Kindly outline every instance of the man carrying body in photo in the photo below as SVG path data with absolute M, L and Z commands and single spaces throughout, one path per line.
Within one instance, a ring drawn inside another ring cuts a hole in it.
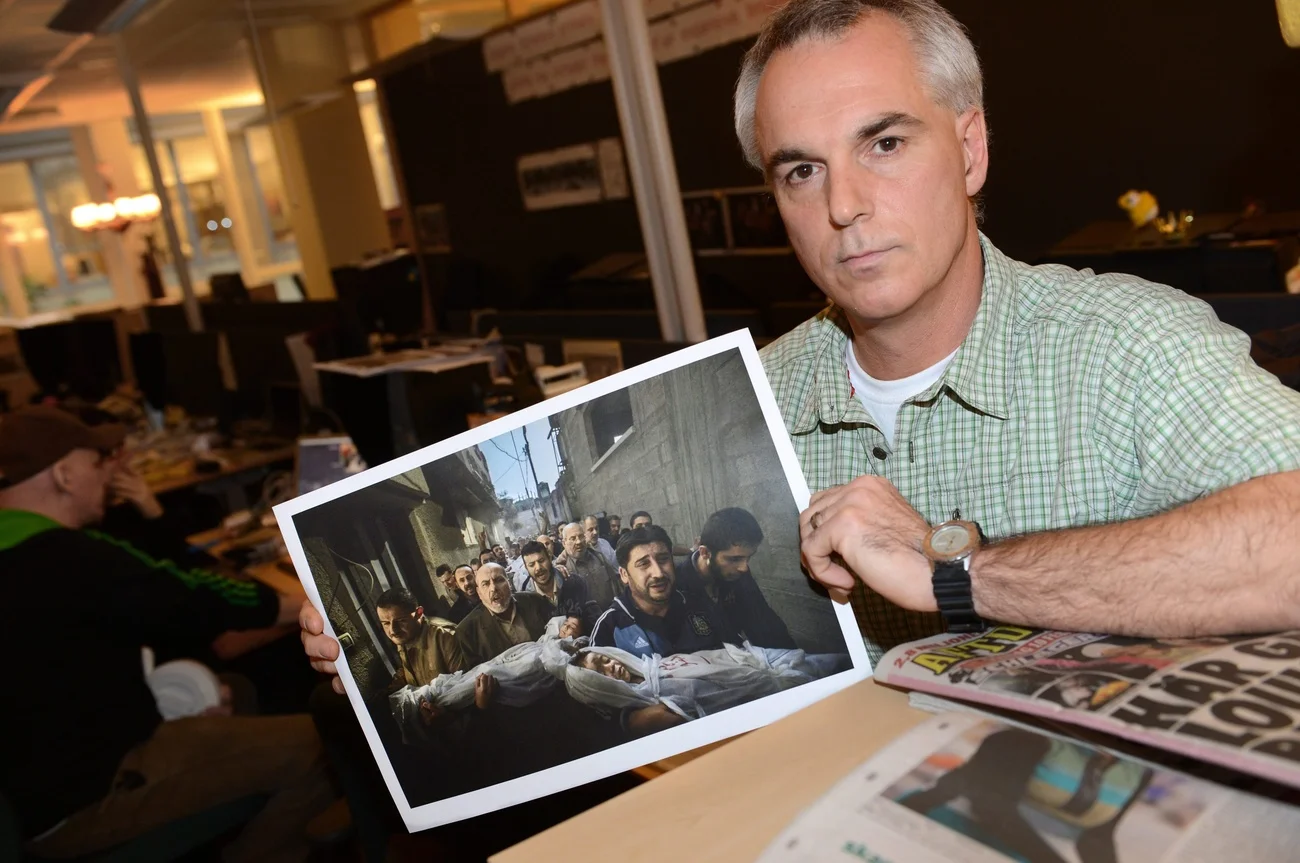
M 760 647 L 793 649 L 797 646 L 782 618 L 771 608 L 750 571 L 749 562 L 763 540 L 763 532 L 754 516 L 743 508 L 731 507 L 712 514 L 702 528 L 699 545 L 691 554 L 675 562 L 679 588 L 688 592 L 693 590 L 703 593 L 716 607 L 718 615 L 742 639 Z
M 852 604 L 874 659 L 887 647 L 953 627 L 979 629 L 987 619 L 1046 628 L 1157 636 L 1272 631 L 1299 626 L 1300 398 L 1251 362 L 1248 338 L 1217 321 L 1207 304 L 1169 288 L 1115 273 L 1097 276 L 1059 266 L 1031 267 L 1005 257 L 979 230 L 977 200 L 988 172 L 989 152 L 979 60 L 962 27 L 934 0 L 793 0 L 773 13 L 745 60 L 735 96 L 735 126 L 746 156 L 768 178 L 798 259 L 833 305 L 763 350 L 765 368 L 809 486 L 816 492 L 801 519 L 802 552 L 810 574 Z M 994 542 L 982 548 L 975 522 Z M 946 599 L 940 616 L 936 585 Z
M 610 565 L 600 553 L 587 545 L 585 532 L 582 524 L 575 522 L 563 526 L 560 533 L 564 551 L 554 562 L 565 568 L 571 576 L 579 577 L 585 581 L 590 599 L 603 609 L 607 607 L 618 591 L 616 569 Z
M 621 537 L 617 550 L 620 577 L 626 589 L 598 619 L 591 636 L 592 645 L 618 648 L 642 657 L 657 654 L 661 656 L 720 648 L 726 643 L 740 644 L 740 640 L 718 615 L 712 602 L 701 593 L 677 591 L 671 539 L 662 528 L 653 525 L 635 529 Z
M 406 588 L 394 587 L 383 592 L 376 601 L 376 612 L 384 633 L 396 647 L 400 662 L 400 667 L 389 687 L 390 691 L 408 685 L 425 685 L 439 675 L 459 671 L 466 667 L 456 636 L 456 630 L 425 617 L 422 608 Z
M 505 568 L 495 563 L 485 563 L 475 575 L 480 604 L 456 627 L 456 638 L 465 662 L 465 667 L 472 667 L 492 659 L 514 645 L 540 638 L 555 610 L 547 599 L 534 593 L 513 593 Z

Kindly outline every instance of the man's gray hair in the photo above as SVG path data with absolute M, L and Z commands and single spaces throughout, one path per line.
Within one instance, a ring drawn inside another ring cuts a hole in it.
M 963 26 L 935 0 L 791 0 L 770 17 L 744 59 L 735 94 L 735 129 L 747 161 L 760 171 L 764 170 L 755 131 L 755 107 L 760 81 L 765 67 L 775 53 L 807 39 L 833 39 L 841 36 L 869 13 L 878 12 L 892 16 L 907 29 L 930 95 L 938 103 L 959 115 L 974 107 L 983 108 L 983 82 L 977 54 Z

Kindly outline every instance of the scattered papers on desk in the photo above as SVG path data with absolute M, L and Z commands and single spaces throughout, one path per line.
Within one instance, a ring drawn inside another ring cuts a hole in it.
M 977 715 L 951 713 L 937 716 L 901 735 L 852 772 L 803 813 L 765 850 L 758 863 L 809 863 L 844 860 L 871 863 L 1007 863 L 1014 860 L 1035 863 L 1145 863 L 1238 860 L 1267 863 L 1295 860 L 1295 837 L 1300 835 L 1300 809 L 1231 789 L 1061 737 Z
M 437 348 L 421 349 L 409 349 L 316 363 L 312 366 L 315 370 L 340 373 L 360 377 L 367 377 L 399 371 L 442 371 L 494 360 L 491 353 L 462 345 L 442 345 Z
M 1300 788 L 1300 734 L 1295 730 L 1300 718 L 1300 631 L 1272 635 L 1156 640 L 1094 634 L 1039 630 L 1003 625 L 975 635 L 943 635 L 898 646 L 884 656 L 875 672 L 882 683 L 1070 723 L 1256 775 L 1286 785 Z

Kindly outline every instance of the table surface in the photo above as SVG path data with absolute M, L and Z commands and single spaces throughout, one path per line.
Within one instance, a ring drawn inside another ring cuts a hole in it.
M 854 768 L 899 735 L 930 716 L 909 706 L 906 694 L 866 680 L 774 724 L 752 732 L 490 858 L 491 863 L 527 863 L 571 857 L 575 849 L 617 848 L 621 863 L 687 860 L 750 863 L 804 810 Z
M 228 449 L 215 451 L 213 455 L 225 461 L 227 465 L 217 472 L 199 473 L 194 470 L 194 461 L 192 457 L 181 461 L 175 468 L 169 469 L 169 475 L 156 479 L 149 480 L 149 485 L 155 496 L 230 476 L 246 471 L 268 466 L 278 462 L 294 460 L 297 450 L 296 443 L 270 450 L 244 449 Z M 170 475 L 170 470 L 184 471 L 178 475 Z
M 186 537 L 187 543 L 198 548 L 219 559 L 231 548 L 244 544 L 255 544 L 271 540 L 280 535 L 277 527 L 260 527 L 238 537 L 230 537 L 224 528 L 218 527 Z M 283 594 L 305 598 L 305 591 L 296 575 L 281 568 L 280 563 L 289 561 L 287 555 L 277 560 L 253 565 L 243 569 L 242 573 Z

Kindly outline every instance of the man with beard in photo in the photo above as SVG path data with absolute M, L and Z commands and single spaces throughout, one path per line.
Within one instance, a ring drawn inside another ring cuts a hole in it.
M 740 639 L 719 616 L 711 602 L 702 594 L 677 590 L 671 539 L 661 527 L 650 525 L 637 528 L 620 538 L 616 553 L 624 589 L 597 622 L 590 637 L 592 645 L 618 648 L 642 657 L 657 654 L 661 656 L 720 648 L 726 643 L 740 644 Z
M 488 661 L 514 645 L 540 638 L 555 610 L 547 599 L 534 593 L 513 593 L 506 570 L 498 563 L 484 563 L 475 574 L 477 593 L 481 604 L 457 626 L 456 636 L 468 668 Z
M 750 561 L 764 539 L 762 530 L 752 513 L 738 507 L 730 507 L 711 514 L 702 529 L 698 546 L 688 557 L 680 558 L 676 563 L 680 589 L 703 593 L 716 607 L 719 616 L 743 640 L 760 647 L 790 649 L 797 647 L 784 621 L 768 603 L 750 571 Z

